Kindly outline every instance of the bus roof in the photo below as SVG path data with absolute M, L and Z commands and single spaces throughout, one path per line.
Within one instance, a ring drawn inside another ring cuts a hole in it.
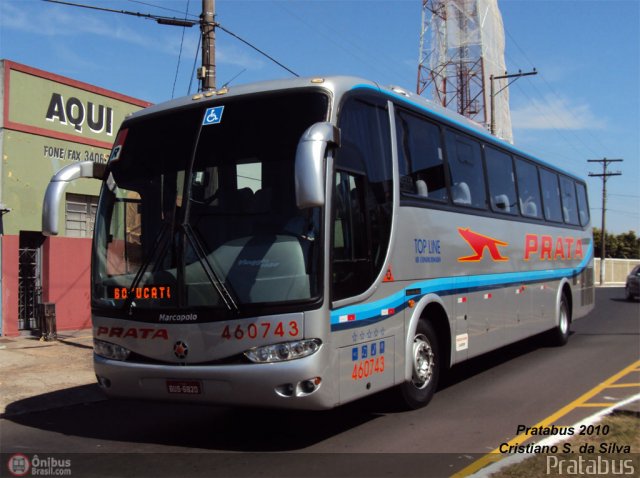
M 372 81 L 353 76 L 329 76 L 325 77 L 302 77 L 287 79 L 271 80 L 239 85 L 212 91 L 194 94 L 154 105 L 134 113 L 127 119 L 136 119 L 174 109 L 179 109 L 197 103 L 207 103 L 213 101 L 219 101 L 224 98 L 235 97 L 252 94 L 301 88 L 318 87 L 329 91 L 335 98 L 339 98 L 348 92 L 360 89 L 381 93 L 397 102 L 416 108 L 445 123 L 488 142 L 554 170 L 560 171 L 580 181 L 584 180 L 576 175 L 524 152 L 513 145 L 489 133 L 482 125 L 469 119 L 430 100 L 401 87 L 393 86 L 384 87 Z M 335 119 L 336 112 L 333 113 Z

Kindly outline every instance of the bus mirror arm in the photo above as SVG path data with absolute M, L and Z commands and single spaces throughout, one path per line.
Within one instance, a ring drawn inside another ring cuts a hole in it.
M 327 122 L 321 122 L 313 125 L 304 132 L 297 146 L 295 161 L 295 187 L 297 208 L 302 209 L 323 206 L 325 202 L 325 188 L 324 159 L 328 145 L 339 146 L 340 142 L 340 130 L 332 124 Z
M 47 187 L 43 203 L 42 222 L 42 233 L 46 236 L 54 236 L 58 234 L 59 207 L 65 190 L 67 186 L 70 182 L 80 178 L 91 178 L 103 180 L 106 168 L 106 165 L 87 161 L 74 163 L 64 167 L 57 172 L 51 179 Z

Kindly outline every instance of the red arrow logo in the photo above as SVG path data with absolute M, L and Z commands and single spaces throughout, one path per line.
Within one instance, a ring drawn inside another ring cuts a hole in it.
M 492 260 L 495 261 L 507 261 L 510 259 L 502 255 L 498 249 L 498 246 L 508 246 L 509 244 L 500 240 L 471 231 L 469 228 L 458 228 L 458 232 L 476 254 L 458 258 L 458 262 L 477 262 L 483 259 L 485 250 L 488 250 Z

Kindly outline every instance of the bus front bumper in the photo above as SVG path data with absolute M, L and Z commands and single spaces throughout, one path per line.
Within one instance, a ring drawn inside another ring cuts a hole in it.
M 226 405 L 260 406 L 299 409 L 330 409 L 337 404 L 336 395 L 331 386 L 332 381 L 322 374 L 328 369 L 322 366 L 322 352 L 307 357 L 278 363 L 221 365 L 161 365 L 126 362 L 109 359 L 94 354 L 94 366 L 99 385 L 108 397 L 195 402 Z

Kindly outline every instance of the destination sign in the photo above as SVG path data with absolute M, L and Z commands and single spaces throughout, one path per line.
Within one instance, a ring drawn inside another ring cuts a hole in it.
M 108 290 L 108 297 L 117 300 L 136 299 L 140 300 L 145 299 L 160 300 L 171 299 L 172 293 L 171 286 L 165 285 L 155 285 L 151 286 L 147 286 L 131 288 L 123 287 L 110 287 Z

